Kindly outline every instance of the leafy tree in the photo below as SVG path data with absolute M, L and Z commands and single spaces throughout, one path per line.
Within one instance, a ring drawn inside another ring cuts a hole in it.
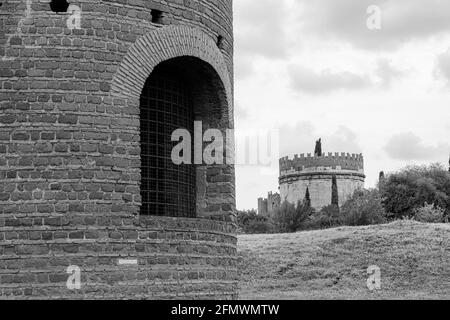
M 395 173 L 388 175 L 383 186 L 382 191 L 383 203 L 386 211 L 390 213 L 392 218 L 414 217 L 414 210 L 425 205 L 425 203 L 430 203 L 440 207 L 445 210 L 445 217 L 450 217 L 450 173 L 442 166 L 438 164 L 433 164 L 429 166 L 417 166 L 407 167 Z
M 341 212 L 343 220 L 346 225 L 356 226 L 371 225 L 383 223 L 386 221 L 386 213 L 382 203 L 382 199 L 378 190 L 375 189 L 371 190 L 356 190 L 352 196 L 347 200 L 341 208 Z
M 285 201 L 275 213 L 273 217 L 274 224 L 277 232 L 284 233 L 288 233 L 295 232 L 299 230 L 305 229 L 310 216 L 314 213 L 314 209 L 309 206 L 306 201 L 299 201 L 296 206 L 286 201 Z
M 259 216 L 255 210 L 250 210 L 246 211 L 238 211 L 237 218 L 238 223 L 239 231 L 246 234 L 265 233 L 271 233 L 273 230 L 273 225 L 269 218 L 264 216 Z
M 258 219 L 260 218 L 253 220 L 252 220 L 247 227 L 246 232 L 248 234 L 266 234 L 274 232 L 274 228 L 269 218 Z
M 237 214 L 237 218 L 238 224 L 241 228 L 245 229 L 245 228 L 249 223 L 250 221 L 255 219 L 257 218 L 257 214 L 256 210 L 249 210 L 245 211 L 238 211 Z
M 315 212 L 314 208 L 311 207 L 310 200 L 306 199 L 303 201 L 299 201 L 296 207 L 296 218 L 297 230 L 304 230 L 308 228 L 308 225 L 309 221 L 314 214 Z
M 340 226 L 343 224 L 342 217 L 341 218 L 339 207 L 335 205 L 331 205 L 324 207 L 318 212 L 312 215 L 309 224 L 309 229 L 319 229 L 330 228 Z
M 285 201 L 275 212 L 273 218 L 277 233 L 278 232 L 283 233 L 296 232 L 298 227 L 297 223 L 296 214 L 297 214 L 296 210 L 295 205 Z

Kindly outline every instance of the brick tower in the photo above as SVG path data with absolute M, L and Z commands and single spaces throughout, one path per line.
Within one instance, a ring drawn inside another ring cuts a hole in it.
M 157 299 L 188 298 L 237 298 L 234 165 L 176 165 L 170 161 L 171 134 L 177 127 L 192 130 L 194 121 L 202 121 L 203 128 L 233 129 L 233 50 L 232 1 L 77 0 L 62 1 L 0 0 L 0 299 L 27 298 L 122 298 Z

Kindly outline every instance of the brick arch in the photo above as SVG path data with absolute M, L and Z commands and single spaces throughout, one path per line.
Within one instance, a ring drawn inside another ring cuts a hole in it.
M 130 48 L 121 63 L 113 79 L 111 89 L 111 95 L 116 98 L 128 99 L 134 101 L 138 100 L 145 83 L 145 82 L 155 67 L 162 62 L 177 57 L 189 56 L 198 58 L 212 66 L 222 81 L 226 94 L 229 113 L 231 114 L 232 106 L 232 84 L 230 78 L 230 74 L 225 60 L 220 50 L 214 40 L 204 32 L 196 28 L 185 26 L 167 26 L 151 32 L 138 39 Z

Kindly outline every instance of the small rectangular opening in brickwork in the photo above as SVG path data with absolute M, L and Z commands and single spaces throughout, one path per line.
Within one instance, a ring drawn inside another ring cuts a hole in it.
M 63 13 L 67 12 L 69 5 L 69 3 L 65 0 L 51 0 L 50 3 L 50 7 L 53 12 L 58 13 Z
M 224 46 L 224 39 L 220 34 L 217 39 L 217 44 L 218 48 L 222 50 Z
M 152 19 L 152 23 L 158 24 L 162 24 L 163 12 L 159 10 L 155 9 L 152 9 L 151 12 Z

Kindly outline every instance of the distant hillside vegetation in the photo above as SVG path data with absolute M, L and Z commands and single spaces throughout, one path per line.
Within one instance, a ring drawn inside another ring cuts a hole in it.
M 240 299 L 426 299 L 430 298 L 439 299 L 450 299 L 450 224 L 426 224 L 410 221 L 399 221 L 390 224 L 364 227 L 345 227 L 320 231 L 312 231 L 289 234 L 255 235 L 239 235 L 240 279 Z M 373 264 L 381 268 L 381 290 L 372 293 L 367 287 L 367 268 Z

